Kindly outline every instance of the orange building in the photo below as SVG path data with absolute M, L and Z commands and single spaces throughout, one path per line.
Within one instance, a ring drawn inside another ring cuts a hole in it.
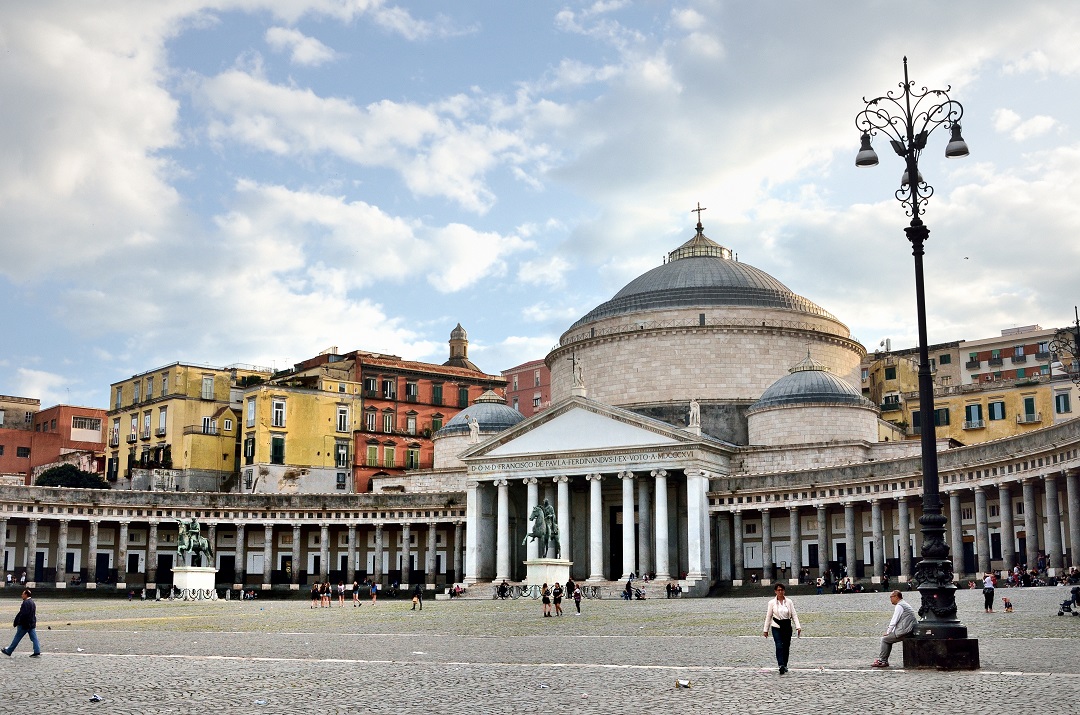
M 508 405 L 522 414 L 530 417 L 546 409 L 550 404 L 550 372 L 543 359 L 537 359 L 502 371 L 502 376 L 506 379 L 507 385 L 506 397 Z
M 104 409 L 63 405 L 58 405 L 42 410 L 36 409 L 40 402 L 27 398 L 2 397 L 0 401 L 5 405 L 5 418 L 0 430 L 0 474 L 22 474 L 24 484 L 31 484 L 34 477 L 48 467 L 67 462 L 73 463 L 80 469 L 104 475 L 104 457 L 105 437 L 103 424 L 105 413 Z M 9 413 L 21 419 L 8 420 Z

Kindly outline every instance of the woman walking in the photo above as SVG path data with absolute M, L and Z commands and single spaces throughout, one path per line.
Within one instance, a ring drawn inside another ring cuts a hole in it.
M 580 605 L 582 598 L 582 593 L 580 587 L 575 584 L 573 592 L 573 598 L 577 612 L 576 611 L 576 615 L 581 615 Z
M 995 592 L 995 580 L 992 573 L 986 572 L 983 581 L 984 608 L 986 613 L 993 613 L 993 604 Z
M 779 674 L 784 675 L 787 671 L 788 662 L 793 626 L 796 633 L 801 637 L 801 625 L 793 602 L 785 596 L 785 585 L 778 583 L 774 586 L 775 598 L 769 601 L 763 629 L 763 636 L 768 637 L 770 630 L 774 641 Z
M 352 598 L 354 607 L 360 607 L 360 585 L 358 581 L 354 579 L 352 586 Z
M 546 617 L 551 617 L 551 591 L 546 582 L 542 584 L 541 592 L 543 616 Z

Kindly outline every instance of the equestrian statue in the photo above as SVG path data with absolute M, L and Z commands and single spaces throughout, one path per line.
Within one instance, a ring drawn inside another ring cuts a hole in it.
M 190 557 L 198 557 L 201 564 L 212 565 L 214 558 L 212 546 L 206 538 L 201 535 L 201 527 L 197 519 L 193 517 L 189 521 L 177 520 L 179 531 L 177 553 L 179 558 L 185 563 L 191 564 Z
M 532 530 L 525 536 L 522 545 L 526 544 L 530 538 L 535 540 L 538 545 L 538 552 L 541 558 L 546 558 L 550 546 L 554 546 L 555 558 L 560 559 L 559 530 L 554 509 L 548 500 L 544 499 L 543 504 L 534 506 L 529 517 L 529 521 L 533 522 Z

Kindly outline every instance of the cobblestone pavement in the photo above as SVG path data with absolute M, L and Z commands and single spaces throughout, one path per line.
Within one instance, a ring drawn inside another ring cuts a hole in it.
M 869 667 L 892 609 L 884 593 L 795 597 L 805 636 L 792 644 L 792 671 L 781 677 L 774 668 L 772 641 L 760 636 L 767 595 L 741 598 L 582 602 L 583 616 L 575 617 L 572 601 L 562 618 L 542 618 L 537 601 L 430 601 L 418 612 L 405 600 L 311 610 L 307 601 L 214 602 L 209 604 L 52 598 L 42 595 L 38 607 L 43 658 L 31 660 L 26 639 L 11 659 L 0 657 L 0 712 L 101 713 L 210 712 L 277 713 L 506 713 L 526 708 L 603 714 L 635 707 L 643 712 L 954 712 L 973 709 L 1006 712 L 1075 712 L 1080 690 L 1080 619 L 1055 615 L 1067 588 L 999 589 L 1016 603 L 1017 612 L 984 614 L 980 591 L 958 591 L 962 619 L 980 643 L 981 672 L 879 671 Z M 17 611 L 17 600 L 0 599 L 0 613 Z M 691 681 L 690 689 L 675 688 L 677 678 Z M 899 645 L 892 660 L 903 663 Z

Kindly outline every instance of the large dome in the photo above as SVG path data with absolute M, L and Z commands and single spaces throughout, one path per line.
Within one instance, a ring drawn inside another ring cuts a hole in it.
M 490 390 L 477 398 L 475 402 L 458 413 L 441 429 L 435 434 L 437 438 L 458 434 L 469 434 L 468 418 L 472 417 L 478 422 L 480 433 L 489 434 L 502 431 L 526 419 L 519 411 L 506 405 L 504 399 Z
M 794 293 L 780 282 L 760 269 L 732 260 L 731 251 L 706 237 L 699 222 L 695 237 L 669 253 L 666 262 L 631 281 L 610 300 L 595 308 L 573 325 L 571 329 L 600 319 L 652 310 L 675 309 L 686 307 L 738 306 L 785 309 L 827 317 L 833 316 L 812 302 Z
M 826 367 L 811 358 L 809 354 L 801 362 L 790 369 L 789 374 L 779 379 L 768 388 L 747 412 L 751 414 L 764 409 L 785 406 L 811 404 L 841 405 L 873 408 L 873 404 L 848 382 L 830 373 Z

